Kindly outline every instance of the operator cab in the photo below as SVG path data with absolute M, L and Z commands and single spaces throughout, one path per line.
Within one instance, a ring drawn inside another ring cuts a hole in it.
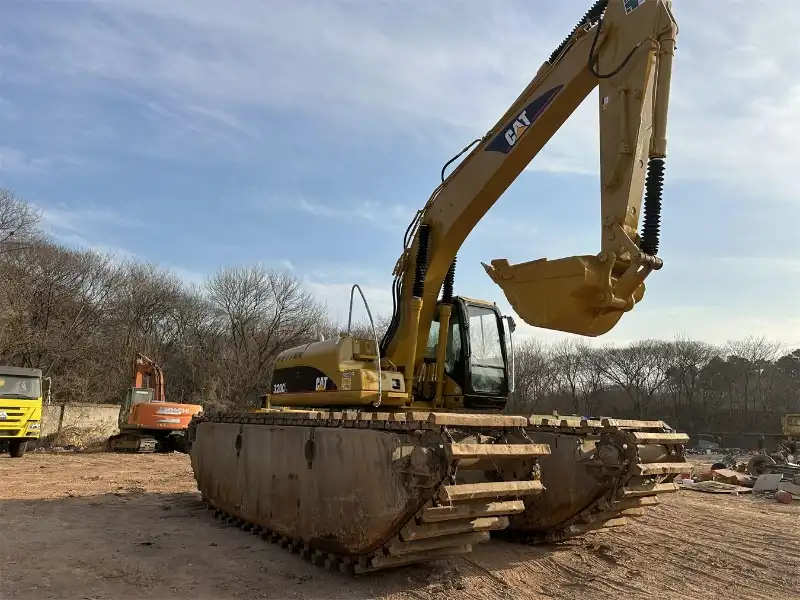
M 460 389 L 461 393 L 456 393 L 451 386 L 445 385 L 445 395 L 463 395 L 463 406 L 468 409 L 483 410 L 489 409 L 500 410 L 506 405 L 509 392 L 509 379 L 507 338 L 502 316 L 496 305 L 462 297 L 453 297 L 446 350 L 445 373 Z M 438 340 L 439 322 L 437 314 L 431 325 L 426 352 L 426 361 L 435 361 L 435 351 Z M 513 332 L 513 320 L 510 324 Z

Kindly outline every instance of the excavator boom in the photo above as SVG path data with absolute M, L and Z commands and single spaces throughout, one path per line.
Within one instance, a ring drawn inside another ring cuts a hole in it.
M 591 92 L 599 87 L 601 229 L 599 253 L 552 260 L 542 259 L 512 266 L 503 258 L 484 266 L 491 279 L 500 286 L 517 314 L 530 325 L 595 337 L 608 331 L 644 296 L 644 278 L 663 263 L 657 258 L 661 187 L 666 146 L 667 115 L 673 54 L 678 31 L 669 0 L 599 0 L 538 71 L 535 77 L 504 114 L 437 189 L 409 227 L 402 255 L 395 269 L 395 309 L 390 326 L 381 344 L 382 353 L 399 366 L 419 363 L 423 355 L 438 296 L 462 244 L 480 220 Z M 641 236 L 637 233 L 647 172 L 646 216 Z M 562 199 L 539 198 L 535 201 L 552 207 Z
M 140 389 L 147 388 L 153 389 L 153 402 L 160 402 L 165 400 L 163 370 L 156 362 L 141 353 L 137 353 L 136 359 L 134 361 L 134 372 L 132 384 L 132 388 Z

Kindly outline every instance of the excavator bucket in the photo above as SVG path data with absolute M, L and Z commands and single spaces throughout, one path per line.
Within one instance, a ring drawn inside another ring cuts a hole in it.
M 618 295 L 618 279 L 610 275 L 608 267 L 595 256 L 585 255 L 552 260 L 544 258 L 511 266 L 506 259 L 494 259 L 490 265 L 483 264 L 486 271 L 495 283 L 501 287 L 509 303 L 522 320 L 533 326 L 593 337 L 605 334 L 613 328 L 624 313 L 630 310 L 643 297 L 645 289 L 644 284 L 638 282 L 631 293 L 620 299 Z

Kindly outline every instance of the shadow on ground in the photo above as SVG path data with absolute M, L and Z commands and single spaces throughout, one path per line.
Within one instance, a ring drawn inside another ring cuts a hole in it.
M 4 524 L 0 578 L 0 597 L 41 599 L 162 598 L 300 598 L 309 599 L 393 597 L 398 598 L 441 598 L 457 596 L 466 586 L 462 577 L 474 573 L 475 565 L 460 558 L 354 577 L 312 565 L 299 556 L 214 518 L 196 493 L 157 494 L 134 489 L 112 493 L 41 500 L 0 500 L 0 518 Z M 482 597 L 517 598 L 499 577 L 494 590 Z M 485 560 L 493 553 L 481 552 Z M 505 567 L 512 556 L 505 556 Z

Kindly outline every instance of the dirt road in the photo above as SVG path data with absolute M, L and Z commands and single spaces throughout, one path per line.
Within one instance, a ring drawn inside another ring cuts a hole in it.
M 700 598 L 761 598 L 773 600 L 800 597 L 800 504 L 784 505 L 747 496 L 731 497 L 681 491 L 648 512 L 647 518 L 623 528 L 552 547 L 528 547 L 495 541 L 481 545 L 468 557 L 354 579 L 315 567 L 297 556 L 216 520 L 200 504 L 186 455 L 125 456 L 102 454 L 29 454 L 21 459 L 0 458 L 0 521 L 3 525 L 0 547 L 0 599 L 127 599 L 332 598 L 441 599 L 642 598 L 650 600 Z

